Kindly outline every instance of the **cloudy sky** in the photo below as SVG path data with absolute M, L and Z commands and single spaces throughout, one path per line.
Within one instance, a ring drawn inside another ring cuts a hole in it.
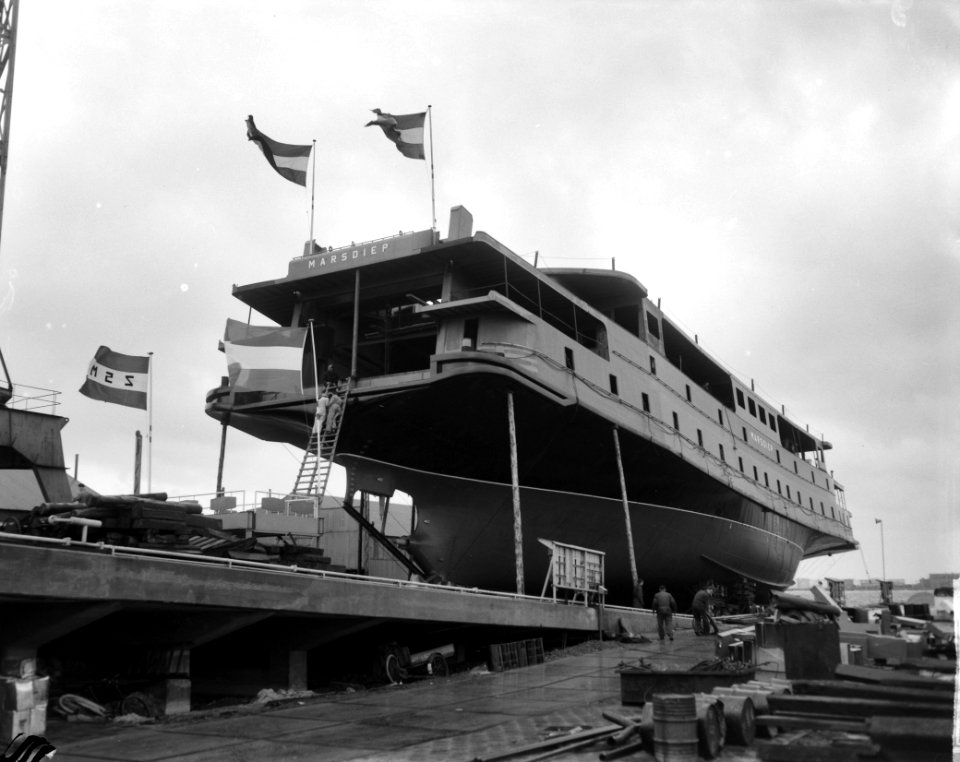
M 950 0 L 675 1 L 559 0 L 466 1 L 248 0 L 31 0 L 21 3 L 0 264 L 0 343 L 14 384 L 59 390 L 66 459 L 93 488 L 113 494 L 132 490 L 134 431 L 148 428 L 144 412 L 89 400 L 77 391 L 99 344 L 130 354 L 155 353 L 151 487 L 175 495 L 214 491 L 221 430 L 204 412 L 204 396 L 227 371 L 217 345 L 227 318 L 248 318 L 230 286 L 281 277 L 310 234 L 310 192 L 278 177 L 244 135 L 249 113 L 267 135 L 289 144 L 317 142 L 314 236 L 324 245 L 337 246 L 431 226 L 429 163 L 404 159 L 376 128 L 364 129 L 371 107 L 404 114 L 432 107 L 438 226 L 445 236 L 449 207 L 462 204 L 474 214 L 475 225 L 523 256 L 537 252 L 545 265 L 616 266 L 635 275 L 674 320 L 775 405 L 835 444 L 826 461 L 844 487 L 862 551 L 803 564 L 811 576 L 908 578 L 960 568 L 960 298 L 960 8 Z M 227 489 L 287 491 L 293 485 L 301 452 L 230 431 L 224 477 Z

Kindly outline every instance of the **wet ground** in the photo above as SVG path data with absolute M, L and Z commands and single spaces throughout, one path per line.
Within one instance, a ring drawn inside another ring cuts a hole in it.
M 674 641 L 659 642 L 655 632 L 642 633 L 650 642 L 585 644 L 560 656 L 550 655 L 545 663 L 496 673 L 479 670 L 400 685 L 334 693 L 277 702 L 192 713 L 154 723 L 137 725 L 70 723 L 49 717 L 46 737 L 57 747 L 57 762 L 110 760 L 122 762 L 279 760 L 453 762 L 495 758 L 557 734 L 611 725 L 602 715 L 603 710 L 636 715 L 640 708 L 621 706 L 619 667 L 636 665 L 641 658 L 658 667 L 684 669 L 715 656 L 714 637 L 696 637 L 690 629 L 680 629 Z M 611 749 L 603 739 L 588 746 L 548 757 L 551 761 L 598 760 L 600 753 Z M 756 760 L 755 751 L 725 747 L 722 760 Z M 541 758 L 532 753 L 509 757 L 518 762 Z M 623 759 L 652 760 L 654 756 L 640 752 Z

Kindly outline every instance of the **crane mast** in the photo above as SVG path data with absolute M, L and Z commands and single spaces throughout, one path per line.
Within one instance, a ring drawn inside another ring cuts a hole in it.
M 2 243 L 2 228 L 5 190 L 9 153 L 9 143 L 14 75 L 17 23 L 19 0 L 0 0 L 0 243 Z M 0 405 L 5 405 L 12 395 L 12 384 L 2 352 L 0 347 Z

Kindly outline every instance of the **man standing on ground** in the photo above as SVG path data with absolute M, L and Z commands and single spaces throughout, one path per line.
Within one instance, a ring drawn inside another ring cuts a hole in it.
M 657 615 L 657 622 L 659 639 L 663 641 L 666 634 L 672 642 L 674 640 L 673 629 L 673 616 L 677 611 L 677 605 L 674 598 L 666 589 L 664 585 L 660 585 L 659 590 L 654 596 L 652 602 L 652 606 Z
M 713 633 L 718 635 L 719 631 L 715 622 L 710 615 L 709 611 L 710 599 L 713 592 L 713 588 L 709 586 L 701 589 L 695 594 L 692 604 L 692 610 L 694 622 L 694 630 L 697 635 L 709 635 L 712 629 Z

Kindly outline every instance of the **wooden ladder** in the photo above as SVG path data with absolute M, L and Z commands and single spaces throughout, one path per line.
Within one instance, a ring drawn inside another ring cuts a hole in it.
M 336 449 L 350 387 L 349 380 L 335 385 L 329 385 L 326 389 L 326 393 L 335 394 L 341 399 L 341 406 L 335 419 L 331 420 L 328 407 L 327 420 L 323 421 L 321 430 L 321 422 L 316 416 L 292 492 L 290 497 L 316 498 L 318 507 L 323 498 Z

